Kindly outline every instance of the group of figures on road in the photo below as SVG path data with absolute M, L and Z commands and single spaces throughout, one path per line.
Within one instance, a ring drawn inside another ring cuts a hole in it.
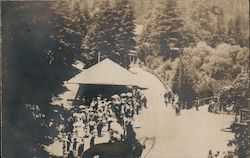
M 236 113 L 238 114 L 240 110 L 240 106 L 238 102 L 232 101 L 229 105 L 228 103 L 224 103 L 222 99 L 220 98 L 214 98 L 210 100 L 208 104 L 208 112 L 215 113 L 217 114 L 222 112 L 222 111 L 227 113 L 228 114 L 232 114 Z
M 183 101 L 179 100 L 179 99 L 178 95 L 174 94 L 172 91 L 168 90 L 164 95 L 164 101 L 167 107 L 168 104 L 171 104 L 173 108 L 174 108 L 177 115 L 179 115 L 181 110 L 182 109 L 186 109 L 190 108 L 190 106 L 187 101 Z M 193 106 L 194 105 L 196 110 L 199 111 L 199 107 L 200 103 L 198 98 L 193 102 Z
M 164 99 L 166 106 L 169 104 L 171 104 L 173 108 L 174 108 L 177 115 L 179 115 L 182 108 L 183 109 L 189 109 L 193 107 L 198 111 L 199 111 L 199 106 L 203 105 L 208 104 L 208 112 L 213 113 L 221 113 L 221 111 L 229 113 L 235 113 L 236 111 L 240 111 L 236 108 L 239 106 L 235 106 L 236 103 L 228 104 L 224 105 L 222 99 L 215 96 L 215 97 L 204 98 L 200 99 L 197 97 L 195 100 L 187 102 L 188 101 L 183 101 L 179 100 L 178 96 L 171 91 L 169 89 L 164 95 Z
M 93 156 L 93 154 L 98 152 L 92 149 L 97 149 L 96 144 L 100 146 L 100 142 L 106 142 L 101 145 L 106 147 L 102 149 L 107 149 L 107 152 L 117 152 L 119 149 L 112 150 L 107 146 L 112 146 L 112 144 L 116 144 L 116 148 L 120 146 L 121 147 L 129 151 L 133 149 L 133 152 L 137 150 L 138 148 L 142 149 L 142 147 L 138 141 L 136 140 L 135 133 L 133 130 L 133 126 L 135 118 L 140 112 L 143 108 L 147 108 L 147 101 L 146 97 L 142 94 L 140 90 L 133 88 L 130 92 L 126 93 L 116 94 L 108 98 L 103 98 L 101 94 L 91 100 L 89 104 L 80 105 L 74 108 L 71 115 L 68 119 L 67 123 L 65 127 L 60 130 L 63 135 L 63 152 L 67 157 L 72 158 L 80 157 L 86 153 Z M 105 151 L 101 151 L 104 155 Z M 91 150 L 94 153 L 90 153 Z M 107 154 L 110 156 L 113 154 Z M 119 153 L 114 153 L 115 155 Z M 65 133 L 67 130 L 67 134 Z M 123 147 L 127 146 L 127 148 Z

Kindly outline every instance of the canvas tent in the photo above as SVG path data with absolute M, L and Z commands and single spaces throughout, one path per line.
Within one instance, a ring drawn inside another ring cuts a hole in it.
M 68 81 L 68 83 L 75 84 L 83 84 L 102 85 L 118 85 L 137 86 L 138 84 L 137 80 L 134 74 L 133 74 L 129 71 L 111 60 L 107 58 L 102 61 L 83 71 L 79 74 L 77 75 L 73 78 Z

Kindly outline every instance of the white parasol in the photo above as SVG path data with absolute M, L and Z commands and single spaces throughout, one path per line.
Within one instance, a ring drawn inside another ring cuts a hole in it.
M 121 97 L 126 97 L 128 95 L 124 93 L 123 94 L 122 92 Z
M 132 97 L 132 93 L 128 92 L 127 95 L 128 97 Z
M 111 97 L 111 98 L 115 99 L 119 99 L 120 97 L 120 96 L 116 94 Z
M 112 102 L 116 105 L 122 104 L 121 103 L 121 101 L 117 100 L 115 100 Z
M 80 105 L 79 107 L 80 109 L 84 109 L 86 107 L 84 105 Z

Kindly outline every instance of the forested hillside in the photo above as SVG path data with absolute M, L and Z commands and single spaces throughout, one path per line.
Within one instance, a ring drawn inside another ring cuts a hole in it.
M 176 2 L 184 15 L 189 18 L 192 17 L 193 13 L 192 12 L 196 10 L 197 12 L 198 8 L 197 3 L 201 3 L 206 6 L 208 7 L 210 5 L 215 6 L 222 9 L 224 15 L 223 20 L 226 26 L 230 23 L 231 19 L 236 19 L 239 15 L 242 19 L 242 22 L 241 27 L 246 37 L 249 29 L 248 21 L 249 17 L 248 11 L 249 13 L 249 2 L 246 0 L 241 0 L 237 1 L 233 0 L 222 1 L 216 0 L 177 0 Z M 141 0 L 135 1 L 131 0 L 131 4 L 133 4 L 133 8 L 135 8 L 135 12 L 136 18 L 138 23 L 142 24 L 145 19 L 145 16 L 153 7 L 157 5 L 162 1 L 164 2 L 164 0 Z
M 175 94 L 178 95 L 179 100 L 191 107 L 197 99 L 205 99 L 210 97 L 219 98 L 220 104 L 224 106 L 233 105 L 237 116 L 239 109 L 249 108 L 249 1 L 243 0 L 235 1 L 231 0 L 227 1 L 209 0 L 198 1 L 194 0 L 180 1 L 169 0 L 167 1 L 159 1 L 154 3 L 151 1 L 146 1 L 141 5 L 137 11 L 137 23 L 143 24 L 143 30 L 138 39 L 137 48 L 137 54 L 142 63 L 159 75 L 172 89 Z M 249 157 L 249 140 L 243 130 L 237 132 L 238 136 L 235 137 L 234 143 L 237 147 L 234 153 L 240 157 Z
M 126 68 L 130 67 L 129 55 L 131 51 L 135 52 L 141 64 L 160 74 L 164 80 L 178 96 L 180 100 L 190 102 L 197 98 L 216 96 L 225 92 L 220 90 L 226 86 L 232 86 L 235 98 L 243 107 L 247 106 L 246 101 L 248 97 L 249 53 L 249 0 L 120 0 L 75 0 L 73 1 L 41 1 L 37 2 L 5 1 L 1 3 L 2 34 L 3 82 L 3 98 L 4 136 L 3 143 L 8 147 L 14 144 L 13 148 L 4 148 L 6 157 L 49 157 L 43 145 L 49 145 L 57 134 L 58 124 L 66 120 L 67 110 L 59 105 L 53 106 L 49 103 L 61 92 L 66 91 L 63 82 L 68 80 L 79 72 L 73 65 L 77 61 L 81 61 L 86 69 L 107 57 Z M 142 34 L 135 36 L 135 30 L 137 25 L 143 26 Z
M 223 86 L 231 85 L 240 73 L 244 73 L 248 69 L 249 47 L 249 37 L 247 33 L 249 28 L 247 25 L 248 13 L 247 1 L 239 1 L 238 7 L 233 7 L 226 2 L 218 1 L 185 1 L 185 4 L 178 1 L 168 0 L 170 1 L 162 1 L 156 4 L 144 15 L 143 24 L 144 28 L 139 40 L 137 49 L 139 57 L 144 64 L 158 72 L 168 83 L 179 96 L 182 100 L 187 101 L 193 100 L 197 97 L 202 98 L 217 95 Z M 230 13 L 227 8 L 231 8 Z M 230 3 L 234 4 L 235 2 Z

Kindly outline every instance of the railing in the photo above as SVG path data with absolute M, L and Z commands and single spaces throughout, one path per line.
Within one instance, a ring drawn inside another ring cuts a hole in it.
M 172 93 L 174 96 L 174 94 L 169 86 L 168 84 L 167 86 L 167 84 L 162 77 L 162 76 L 151 69 L 145 66 L 143 68 L 144 70 L 149 72 L 151 73 L 159 79 L 166 89 Z M 217 96 L 210 96 L 212 97 L 201 98 L 197 99 L 199 100 L 199 106 L 206 104 L 212 99 L 216 99 L 219 97 Z M 189 104 L 193 104 L 194 105 L 197 100 L 192 100 L 194 101 L 190 101 Z
M 144 71 L 145 70 L 151 73 L 158 78 L 167 90 L 172 90 L 170 88 L 164 80 L 160 75 L 161 74 L 159 74 L 155 72 L 149 68 L 148 67 L 144 67 Z

